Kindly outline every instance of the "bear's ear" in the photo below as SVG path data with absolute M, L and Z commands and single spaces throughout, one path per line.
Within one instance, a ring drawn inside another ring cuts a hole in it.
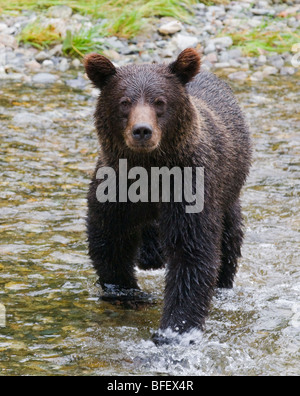
M 170 71 L 178 77 L 183 84 L 190 82 L 195 75 L 200 71 L 201 61 L 200 55 L 195 49 L 191 48 L 187 48 L 179 54 L 177 60 L 170 64 L 169 67 Z
M 95 53 L 91 53 L 84 58 L 84 64 L 86 72 L 89 78 L 93 83 L 96 87 L 101 88 L 105 85 L 109 77 L 116 73 L 116 69 L 110 60 L 103 56 L 99 54 Z

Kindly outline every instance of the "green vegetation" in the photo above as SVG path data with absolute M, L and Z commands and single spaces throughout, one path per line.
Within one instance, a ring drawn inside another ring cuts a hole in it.
M 279 31 L 269 30 L 268 27 L 271 21 L 265 21 L 261 26 L 249 31 L 249 30 L 242 31 L 231 34 L 228 34 L 233 40 L 234 45 L 242 50 L 243 54 L 247 56 L 251 56 L 252 55 L 256 56 L 260 55 L 263 51 L 282 53 L 287 52 L 291 50 L 292 46 L 300 41 L 300 28 L 296 32 L 288 31 L 283 32 Z
M 63 4 L 71 7 L 73 11 L 85 15 L 89 15 L 96 19 L 101 17 L 110 20 L 106 25 L 106 30 L 108 34 L 114 34 L 126 37 L 131 37 L 141 30 L 147 19 L 157 16 L 169 16 L 183 20 L 187 20 L 192 11 L 190 6 L 196 3 L 196 0 L 138 0 L 91 0 L 87 1 L 79 0 L 68 0 L 64 1 L 50 0 L 39 0 L 35 1 L 31 0 L 0 0 L 0 9 L 7 10 L 21 10 L 25 9 L 32 10 L 47 10 L 50 6 Z
M 153 21 L 154 17 L 170 16 L 182 21 L 188 22 L 192 14 L 191 5 L 196 4 L 198 0 L 86 0 L 67 0 L 63 1 L 53 0 L 0 0 L 0 11 L 8 12 L 26 10 L 34 10 L 46 15 L 48 8 L 55 5 L 68 5 L 77 13 L 90 16 L 95 21 L 96 25 L 89 29 L 82 28 L 78 33 L 67 32 L 67 36 L 64 39 L 53 25 L 45 25 L 39 20 L 26 26 L 20 34 L 18 38 L 21 43 L 32 45 L 40 49 L 63 43 L 63 53 L 72 56 L 81 56 L 92 51 L 102 51 L 104 38 L 110 35 L 128 38 L 134 37 Z M 224 31 L 219 35 L 231 35 L 235 46 L 240 48 L 245 55 L 258 55 L 265 51 L 285 52 L 290 50 L 292 45 L 300 41 L 300 31 L 273 31 L 269 29 L 274 19 L 266 19 L 259 28 L 232 33 Z M 228 3 L 228 0 L 202 0 L 203 4 Z M 98 19 L 104 20 L 99 26 Z
M 45 13 L 50 6 L 65 4 L 69 6 L 76 12 L 90 16 L 94 19 L 106 19 L 107 23 L 88 29 L 82 29 L 76 33 L 67 32 L 67 37 L 63 40 L 60 35 L 52 25 L 44 27 L 40 20 L 26 26 L 18 37 L 19 41 L 25 44 L 29 44 L 41 49 L 59 43 L 63 43 L 63 53 L 73 56 L 80 56 L 92 51 L 101 51 L 103 42 L 102 38 L 109 35 L 116 35 L 122 37 L 129 38 L 133 37 L 141 31 L 151 20 L 154 16 L 170 16 L 186 22 L 192 14 L 191 5 L 196 3 L 196 0 L 152 0 L 148 1 L 144 0 L 91 0 L 87 1 L 77 0 L 66 1 L 48 0 L 39 0 L 35 1 L 31 0 L 0 0 L 0 7 L 3 11 L 38 10 Z
M 29 44 L 39 49 L 43 49 L 52 46 L 61 42 L 62 40 L 61 36 L 56 31 L 55 27 L 51 25 L 45 26 L 47 27 L 43 26 L 39 21 L 35 21 L 35 22 L 27 25 L 22 31 L 18 38 L 20 43 L 21 42 L 25 44 Z
M 76 34 L 72 34 L 69 30 L 63 43 L 63 47 L 62 49 L 64 54 L 72 56 L 83 56 L 90 52 L 101 52 L 103 49 L 102 44 L 103 46 L 103 41 L 101 38 L 101 28 L 96 26 L 90 29 L 82 29 Z

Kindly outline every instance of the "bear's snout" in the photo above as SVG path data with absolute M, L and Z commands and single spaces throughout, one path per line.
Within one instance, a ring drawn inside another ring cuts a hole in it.
M 157 119 L 155 111 L 151 105 L 143 103 L 139 103 L 132 108 L 129 114 L 127 126 L 124 135 L 125 141 L 127 145 L 131 150 L 141 152 L 148 152 L 152 151 L 158 147 L 160 143 L 162 133 L 157 123 Z
M 132 129 L 132 134 L 134 139 L 140 142 L 146 141 L 150 139 L 151 139 L 153 133 L 153 129 L 150 124 L 144 123 L 137 123 L 139 124 L 135 124 Z

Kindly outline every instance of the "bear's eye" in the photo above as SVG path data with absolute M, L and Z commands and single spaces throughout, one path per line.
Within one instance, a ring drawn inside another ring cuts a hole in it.
M 127 97 L 125 97 L 121 99 L 119 103 L 120 103 L 120 108 L 122 115 L 127 116 L 129 112 L 131 107 L 131 100 Z
M 154 102 L 155 109 L 158 116 L 162 116 L 165 111 L 166 105 L 166 100 L 163 98 L 162 97 L 158 97 Z

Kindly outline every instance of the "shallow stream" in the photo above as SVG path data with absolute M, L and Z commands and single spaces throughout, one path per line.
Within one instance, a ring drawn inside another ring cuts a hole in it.
M 59 84 L 40 88 L 11 82 L 0 86 L 0 118 L 1 130 L 0 165 L 1 173 L 0 196 L 0 301 L 6 308 L 6 327 L 0 327 L 0 375 L 156 375 L 300 375 L 300 222 L 299 207 L 300 153 L 299 77 L 281 77 L 254 85 L 235 85 L 234 90 L 247 116 L 253 136 L 255 153 L 253 167 L 243 194 L 243 209 L 245 217 L 246 235 L 240 267 L 234 289 L 217 293 L 212 305 L 205 332 L 196 334 L 197 342 L 189 346 L 189 337 L 183 337 L 178 344 L 156 347 L 150 340 L 151 334 L 158 328 L 163 296 L 164 271 L 138 272 L 141 287 L 156 297 L 158 303 L 138 310 L 126 310 L 99 300 L 100 291 L 96 284 L 97 279 L 88 257 L 85 231 L 86 197 L 90 176 L 96 160 L 97 142 L 92 119 L 95 99 L 86 93 Z

